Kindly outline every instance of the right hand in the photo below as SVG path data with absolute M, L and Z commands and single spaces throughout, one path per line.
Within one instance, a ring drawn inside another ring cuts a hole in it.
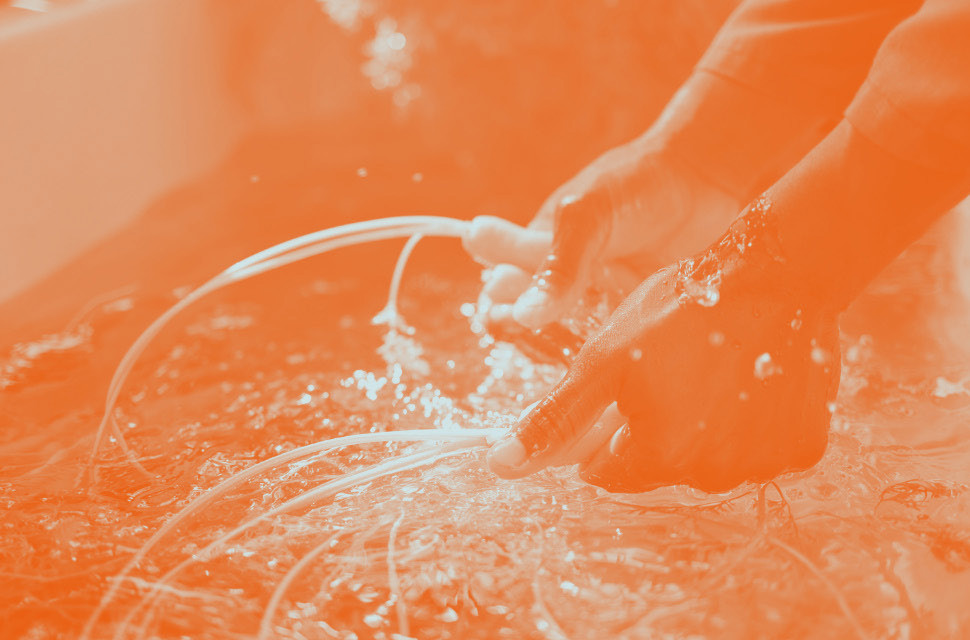
M 537 328 L 563 317 L 590 285 L 602 285 L 624 295 L 659 266 L 698 252 L 719 236 L 740 209 L 739 201 L 706 180 L 646 135 L 608 151 L 555 191 L 540 208 L 532 222 L 524 228 L 496 217 L 482 216 L 475 219 L 464 244 L 468 253 L 493 268 L 483 287 L 482 298 L 492 321 L 501 322 L 511 318 L 528 327 Z
M 732 225 L 722 239 L 692 261 L 666 267 L 645 280 L 584 345 L 563 378 L 545 398 L 525 412 L 517 424 L 488 454 L 489 467 L 502 478 L 520 478 L 547 466 L 580 462 L 582 478 L 613 492 L 639 492 L 665 485 L 686 484 L 708 492 L 724 492 L 745 481 L 766 482 L 781 472 L 812 467 L 825 451 L 832 402 L 838 387 L 840 369 L 837 312 L 824 294 L 803 288 L 804 279 L 789 267 L 772 232 L 754 213 Z M 600 414 L 614 401 L 619 417 L 604 424 Z

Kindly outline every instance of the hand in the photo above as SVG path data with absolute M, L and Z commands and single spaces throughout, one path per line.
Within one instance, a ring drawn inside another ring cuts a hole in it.
M 736 200 L 704 180 L 647 135 L 609 151 L 551 194 L 527 229 L 497 218 L 484 216 L 475 219 L 465 245 L 470 254 L 495 267 L 483 288 L 483 299 L 492 306 L 493 321 L 513 315 L 520 323 L 535 329 L 557 319 L 574 304 L 588 286 L 608 282 L 612 289 L 619 282 L 624 295 L 656 268 L 678 258 L 695 253 L 711 242 L 741 208 Z
M 782 272 L 781 263 L 757 253 L 742 229 L 744 220 L 739 220 L 719 243 L 699 258 L 657 271 L 629 296 L 597 334 L 587 341 L 561 382 L 521 420 L 511 436 L 493 446 L 488 455 L 489 468 L 504 478 L 521 477 L 556 462 L 592 429 L 606 406 L 615 401 L 628 423 L 584 462 L 581 472 L 586 480 L 612 491 L 635 492 L 671 484 L 686 484 L 711 492 L 725 491 L 745 481 L 765 481 L 784 471 L 811 467 L 824 453 L 830 416 L 828 405 L 837 390 L 840 367 L 836 312 L 810 302 Z

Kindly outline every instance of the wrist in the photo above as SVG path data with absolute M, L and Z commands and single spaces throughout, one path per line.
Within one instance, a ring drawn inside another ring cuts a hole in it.
M 965 175 L 942 173 L 909 159 L 896 156 L 859 133 L 844 119 L 829 135 L 765 193 L 782 255 L 800 288 L 815 291 L 830 306 L 841 309 L 848 305 L 876 274 L 928 228 L 931 222 L 962 200 L 970 189 L 970 181 Z
M 711 200 L 732 202 L 734 212 L 738 211 L 748 199 L 743 199 L 736 188 L 725 182 L 717 180 L 717 173 L 710 164 L 705 162 L 696 149 L 690 149 L 661 130 L 651 128 L 635 141 L 641 145 L 643 157 L 650 157 L 654 161 L 658 160 L 669 169 L 672 174 L 678 176 L 680 182 L 687 195 L 695 196 L 698 201 Z
M 778 221 L 771 201 L 763 196 L 756 199 L 741 212 L 719 239 L 702 252 L 679 263 L 677 292 L 682 302 L 691 302 L 706 306 L 713 306 L 722 300 L 756 299 L 791 308 L 793 312 L 811 314 L 837 312 L 827 291 L 799 272 L 797 266 L 786 254 L 780 237 Z

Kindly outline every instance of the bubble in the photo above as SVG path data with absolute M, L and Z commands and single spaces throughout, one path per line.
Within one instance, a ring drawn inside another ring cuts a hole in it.
M 716 330 L 709 333 L 708 338 L 709 343 L 713 346 L 717 347 L 722 346 L 726 340 L 725 333 Z
M 938 376 L 935 381 L 935 385 L 931 395 L 937 398 L 944 398 L 956 395 L 964 395 L 968 393 L 964 386 L 959 382 L 953 382 L 942 376 Z
M 387 45 L 390 49 L 398 51 L 403 50 L 407 43 L 407 39 L 405 35 L 399 32 L 396 32 L 389 35 L 386 40 Z
M 810 353 L 810 357 L 812 361 L 816 364 L 820 365 L 824 364 L 828 361 L 829 357 L 828 352 L 824 349 L 817 346 L 813 346 Z
M 357 177 L 364 178 L 368 176 L 368 171 L 365 167 L 361 167 L 356 170 Z
M 871 357 L 873 341 L 871 336 L 867 335 L 862 335 L 857 342 L 849 347 L 846 351 L 846 361 L 853 364 L 857 364 Z
M 771 376 L 783 374 L 782 368 L 778 364 L 774 362 L 770 354 L 766 352 L 758 356 L 755 361 L 754 368 L 754 376 L 760 380 L 764 380 Z
M 579 587 L 572 582 L 567 580 L 565 580 L 560 583 L 560 588 L 565 592 L 571 595 L 575 596 L 579 594 Z
M 637 348 L 630 349 L 630 358 L 634 361 L 638 361 L 642 359 L 643 353 L 641 349 Z

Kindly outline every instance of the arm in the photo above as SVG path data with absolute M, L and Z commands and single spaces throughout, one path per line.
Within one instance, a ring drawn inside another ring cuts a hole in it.
M 827 405 L 834 396 L 839 377 L 837 313 L 875 273 L 970 190 L 970 21 L 970 2 L 932 1 L 895 31 L 877 55 L 867 84 L 847 112 L 847 118 L 741 216 L 719 241 L 691 260 L 659 271 L 642 284 L 584 347 L 561 383 L 522 420 L 512 435 L 489 451 L 490 468 L 504 477 L 526 475 L 545 465 L 587 433 L 607 404 L 616 401 L 629 423 L 586 459 L 582 473 L 587 480 L 615 491 L 640 491 L 666 484 L 684 483 L 718 492 L 748 480 L 768 480 L 782 471 L 811 467 L 824 452 L 829 420 Z
M 774 205 L 780 239 L 791 266 L 810 289 L 827 291 L 828 303 L 842 309 L 876 273 L 938 218 L 970 193 L 970 1 L 929 0 L 918 13 L 895 29 L 880 49 L 867 80 L 847 110 L 844 121 L 798 165 L 765 193 Z
M 538 327 L 558 319 L 609 264 L 615 275 L 618 262 L 631 267 L 639 279 L 671 260 L 700 251 L 734 217 L 741 206 L 782 174 L 832 127 L 862 81 L 879 44 L 891 28 L 919 5 L 917 0 L 748 0 L 730 17 L 692 75 L 651 128 L 640 137 L 606 153 L 555 192 L 540 209 L 529 230 L 488 218 L 478 219 L 465 247 L 485 263 L 503 264 L 486 283 L 483 298 L 527 326 Z M 507 246 L 527 246 L 531 249 L 510 255 Z M 536 273 L 535 286 L 530 286 L 531 273 Z
M 745 203 L 781 176 L 833 127 L 865 78 L 879 46 L 891 29 L 917 9 L 921 0 L 748 0 L 728 19 L 691 76 L 648 134 L 658 137 L 671 152 L 683 158 L 701 174 Z

